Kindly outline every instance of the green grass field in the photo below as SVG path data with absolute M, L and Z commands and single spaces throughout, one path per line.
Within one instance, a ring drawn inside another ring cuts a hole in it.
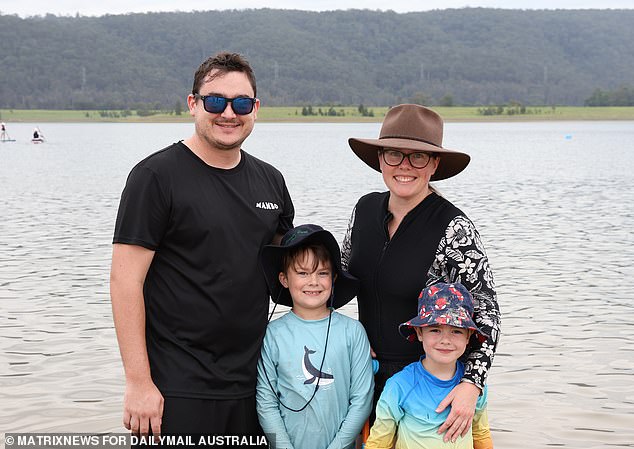
M 527 107 L 524 113 L 504 107 L 502 111 L 497 111 L 492 115 L 483 115 L 480 111 L 487 107 L 456 107 L 432 107 L 447 121 L 539 121 L 562 120 L 634 120 L 634 107 L 582 107 L 560 106 Z M 151 115 L 138 116 L 136 112 L 112 111 L 59 110 L 34 110 L 0 109 L 0 120 L 6 122 L 28 122 L 32 123 L 51 122 L 192 122 L 188 111 L 179 116 L 173 113 L 161 112 Z M 302 107 L 262 107 L 258 113 L 258 120 L 262 122 L 381 122 L 388 108 L 384 107 L 368 107 L 374 116 L 362 116 L 356 106 L 334 107 L 335 116 L 326 114 L 331 107 L 313 107 L 313 111 L 318 115 L 302 115 Z M 318 114 L 321 108 L 322 115 Z

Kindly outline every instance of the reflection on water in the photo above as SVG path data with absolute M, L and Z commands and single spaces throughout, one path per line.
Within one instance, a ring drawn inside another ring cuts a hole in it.
M 634 238 L 633 152 L 634 128 L 632 123 L 447 124 L 445 146 L 470 152 L 474 160 L 463 174 L 436 186 L 475 221 L 485 242 L 495 274 L 503 317 L 503 336 L 490 379 L 490 417 L 496 448 L 557 446 L 571 448 L 634 447 Z M 45 145 L 32 146 L 26 138 L 33 124 L 14 124 L 10 127 L 18 142 L 0 144 L 0 315 L 0 432 L 39 431 L 121 432 L 122 371 L 115 339 L 108 296 L 110 243 L 119 195 L 131 166 L 144 156 L 191 133 L 189 124 L 49 124 L 43 130 L 49 139 Z M 381 178 L 354 157 L 346 142 L 348 137 L 376 137 L 380 124 L 259 124 L 244 148 L 283 170 L 297 209 L 296 223 L 316 222 L 331 230 L 341 241 L 355 200 L 366 191 L 383 190 Z M 355 316 L 355 304 L 344 307 L 344 313 Z

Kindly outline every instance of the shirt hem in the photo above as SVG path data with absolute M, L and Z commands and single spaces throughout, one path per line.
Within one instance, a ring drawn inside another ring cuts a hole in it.
M 216 400 L 245 399 L 256 395 L 255 390 L 247 392 L 227 393 L 200 393 L 194 392 L 172 391 L 167 390 L 165 391 L 161 391 L 161 394 L 165 397 L 192 399 Z

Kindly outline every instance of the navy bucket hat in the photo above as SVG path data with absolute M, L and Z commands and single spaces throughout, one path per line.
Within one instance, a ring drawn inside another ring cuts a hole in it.
M 273 301 L 284 306 L 292 307 L 292 299 L 288 289 L 283 287 L 279 280 L 279 273 L 283 271 L 282 260 L 285 253 L 293 248 L 319 242 L 324 245 L 329 252 L 333 271 L 337 276 L 335 280 L 330 305 L 336 309 L 346 304 L 357 295 L 359 287 L 359 280 L 341 269 L 340 247 L 332 234 L 318 225 L 310 224 L 304 224 L 296 227 L 288 231 L 283 237 L 280 245 L 267 245 L 262 249 L 261 260 L 267 284 Z

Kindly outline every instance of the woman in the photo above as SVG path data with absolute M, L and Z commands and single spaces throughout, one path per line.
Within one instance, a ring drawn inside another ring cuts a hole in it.
M 475 226 L 459 209 L 437 194 L 428 182 L 449 178 L 459 173 L 468 165 L 470 158 L 467 154 L 442 148 L 443 122 L 438 114 L 422 106 L 405 104 L 392 107 L 386 115 L 378 139 L 348 139 L 355 154 L 369 166 L 381 172 L 388 191 L 368 194 L 359 199 L 352 214 L 342 250 L 344 268 L 362 281 L 358 298 L 359 318 L 366 330 L 373 350 L 379 362 L 379 371 L 375 378 L 375 403 L 389 377 L 421 356 L 420 346 L 406 341 L 399 335 L 398 326 L 416 314 L 419 294 L 424 287 L 439 282 L 460 282 L 468 288 L 474 298 L 476 323 L 489 337 L 485 339 L 472 338 L 463 358 L 466 366 L 463 379 L 440 404 L 439 412 L 451 404 L 452 411 L 438 433 L 446 432 L 444 441 L 454 441 L 471 427 L 477 399 L 486 381 L 498 340 L 499 326 L 499 310 L 488 259 Z

